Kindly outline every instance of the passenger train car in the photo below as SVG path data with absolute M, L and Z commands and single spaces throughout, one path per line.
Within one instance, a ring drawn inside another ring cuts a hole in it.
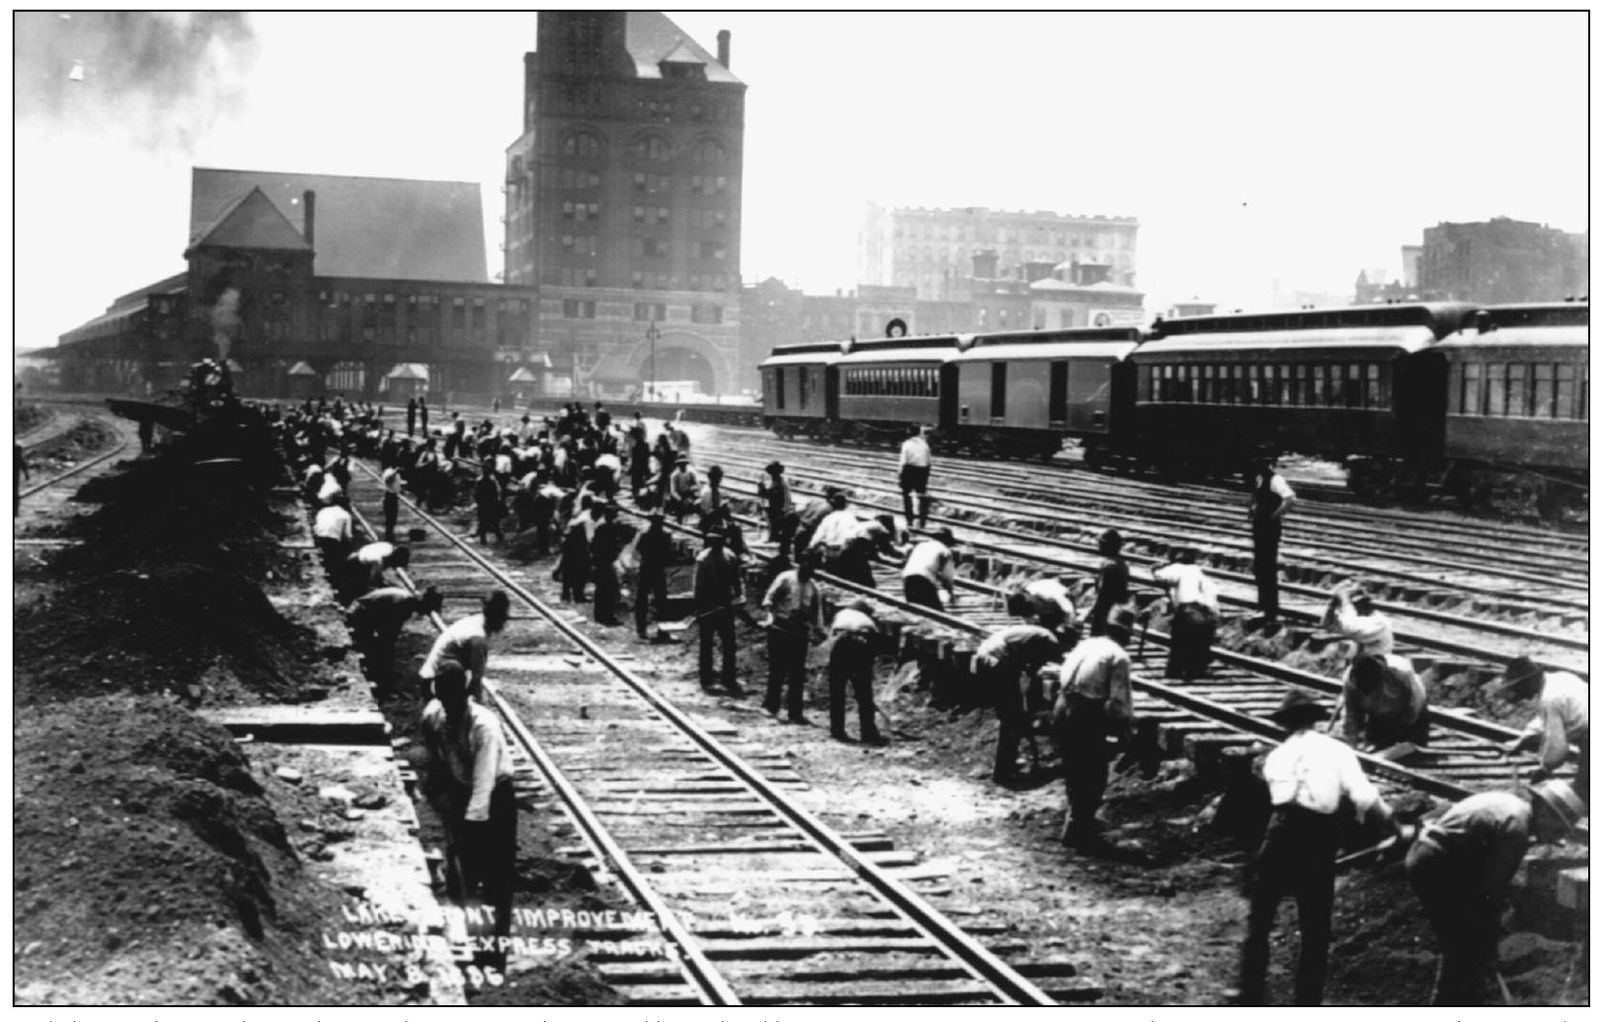
M 1343 461 L 1360 490 L 1382 485 L 1467 489 L 1479 471 L 1522 471 L 1583 485 L 1587 472 L 1587 303 L 1482 307 L 1459 303 L 1396 304 L 1294 312 L 1159 319 L 1149 331 L 1123 328 L 897 338 L 781 346 L 761 365 L 765 421 L 780 434 L 895 441 L 913 424 L 924 425 L 939 449 L 972 451 L 998 457 L 1051 457 L 1070 439 L 1079 440 L 1089 465 L 1201 475 L 1239 472 L 1256 453 L 1299 453 Z

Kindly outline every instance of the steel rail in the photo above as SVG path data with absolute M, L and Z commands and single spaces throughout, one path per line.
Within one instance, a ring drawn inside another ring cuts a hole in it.
M 1500 622 L 1472 622 L 1434 611 L 1376 599 L 1376 606 L 1405 617 L 1415 617 L 1472 631 L 1488 631 L 1532 642 L 1552 644 L 1587 651 L 1588 640 L 1553 636 Z M 1009 537 L 1019 542 L 1084 553 L 1088 547 L 1053 537 L 1023 534 L 1019 531 L 934 514 L 932 520 L 960 528 Z M 1483 648 L 1456 641 L 1400 631 L 1397 636 L 1408 643 L 1450 654 L 1488 661 L 1504 659 Z M 975 545 L 1024 560 L 1036 561 L 1064 568 L 1084 569 L 1029 552 L 1018 551 L 1005 547 L 979 543 Z M 1282 580 L 1280 589 L 1316 599 L 1329 599 L 1329 591 Z M 1282 612 L 1285 616 L 1313 625 L 1321 624 L 1323 615 L 1310 611 L 1286 607 Z M 1207 574 L 1243 585 L 1255 585 L 1249 576 L 1211 568 Z M 1546 669 L 1571 671 L 1586 678 L 1585 673 L 1575 666 L 1548 659 L 1532 657 Z M 1244 608 L 1256 608 L 1254 600 L 1222 594 L 1221 602 Z M 1161 558 L 1137 554 L 1129 558 L 1132 564 L 1164 564 Z M 896 511 L 900 509 L 861 499 L 854 502 L 881 511 Z M 794 486 L 794 493 L 818 493 L 822 490 L 812 487 Z
M 570 625 L 510 576 L 483 557 L 409 500 L 409 507 L 464 554 L 509 589 L 573 643 L 641 697 L 776 811 L 781 819 L 835 857 L 875 890 L 915 927 L 948 951 L 952 958 L 1003 1001 L 1049 1006 L 1059 1004 L 906 886 L 888 874 L 819 819 L 780 791 L 590 638 Z M 610 859 L 629 868 L 629 861 L 622 850 Z M 377 475 L 364 464 L 363 469 L 377 479 Z M 609 839 L 599 824 L 599 836 Z
M 677 960 L 689 987 L 695 990 L 704 1005 L 736 1006 L 742 1003 L 725 979 L 697 946 L 693 936 L 635 866 L 563 772 L 524 725 L 490 679 L 483 679 L 482 690 L 512 735 L 542 773 L 549 786 L 558 795 L 577 830 L 598 860 L 608 863 L 634 897 L 652 912 L 661 931 L 680 951 Z M 403 497 L 401 503 L 477 562 L 483 570 L 489 566 L 413 502 Z M 419 595 L 420 589 L 406 569 L 393 569 L 411 593 Z M 355 507 L 351 513 L 372 539 L 379 535 Z M 445 631 L 448 625 L 439 613 L 431 613 L 431 621 L 439 631 Z M 523 601 L 532 602 L 520 586 L 511 585 Z M 365 464 L 358 466 L 373 474 Z
M 117 441 L 109 450 L 99 453 L 63 472 L 21 490 L 19 495 L 25 499 L 100 464 L 120 453 L 129 443 L 128 437 L 114 428 L 111 433 Z

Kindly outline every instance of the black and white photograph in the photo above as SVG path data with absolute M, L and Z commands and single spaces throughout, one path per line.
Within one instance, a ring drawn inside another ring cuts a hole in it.
M 1450 1021 L 1476 1008 L 1571 1018 L 1589 1006 L 1589 11 L 555 10 L 13 11 L 12 1003 L 35 1017 L 166 1017 L 175 1008 L 401 1019 L 453 1005 L 782 1022 L 819 1012 L 1029 1005 L 1135 1016 L 1245 1006 L 1411 1007 Z

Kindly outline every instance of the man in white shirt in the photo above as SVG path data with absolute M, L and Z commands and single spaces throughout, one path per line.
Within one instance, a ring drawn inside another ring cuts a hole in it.
M 835 614 L 829 631 L 833 641 L 828 664 L 829 696 L 829 717 L 832 737 L 841 741 L 850 741 L 845 729 L 845 689 L 852 685 L 858 713 L 860 742 L 869 745 L 888 745 L 876 726 L 872 687 L 873 645 L 877 635 L 877 626 L 870 602 L 857 596 Z
M 1048 630 L 1057 636 L 1064 648 L 1071 648 L 1076 638 L 1076 615 L 1069 590 L 1057 579 L 1045 578 L 1029 582 L 1006 595 L 1007 610 L 1012 616 L 1022 618 Z
M 1173 612 L 1169 638 L 1170 648 L 1164 677 L 1187 680 L 1207 677 L 1212 656 L 1211 648 L 1215 640 L 1218 617 L 1217 588 L 1197 564 L 1197 553 L 1193 548 L 1175 552 L 1169 563 L 1154 570 L 1153 577 L 1166 589 Z
M 762 706 L 767 712 L 775 714 L 781 709 L 785 685 L 789 723 L 806 724 L 803 712 L 803 693 L 809 645 L 813 637 L 819 638 L 822 631 L 823 611 L 819 587 L 814 580 L 816 560 L 808 553 L 795 569 L 778 573 L 760 603 L 769 616 L 767 627 L 768 649 L 768 687 Z
M 469 698 L 464 666 L 448 659 L 439 665 L 435 678 L 435 695 L 421 715 L 421 737 L 428 759 L 423 788 L 446 831 L 449 890 L 468 903 L 489 903 L 494 908 L 496 936 L 502 937 L 510 934 L 517 837 L 517 811 L 513 788 L 513 768 L 495 712 Z M 495 952 L 480 959 L 501 964 L 503 955 Z
M 1264 999 L 1270 935 L 1278 905 L 1289 894 L 1298 902 L 1301 947 L 1296 973 L 1294 1004 L 1303 1006 L 1320 1004 L 1326 976 L 1334 892 L 1335 860 L 1341 837 L 1341 810 L 1346 809 L 1360 821 L 1372 817 L 1383 827 L 1392 824 L 1392 813 L 1362 769 L 1352 749 L 1312 728 L 1329 716 L 1329 709 L 1308 692 L 1292 688 L 1271 718 L 1292 734 L 1267 756 L 1263 769 L 1273 808 L 1265 835 L 1252 866 L 1249 919 L 1242 957 L 1239 1004 L 1260 1005 Z
M 457 620 L 438 636 L 419 672 L 424 681 L 423 694 L 428 695 L 441 663 L 448 661 L 457 662 L 467 672 L 469 693 L 477 700 L 481 699 L 482 686 L 489 654 L 489 637 L 502 631 L 510 616 L 510 600 L 506 592 L 497 589 L 482 600 L 483 612 Z
M 1022 738 L 1031 740 L 1030 693 L 1036 687 L 1039 669 L 1061 655 L 1060 644 L 1049 631 L 1036 625 L 1012 624 L 997 629 L 986 638 L 974 654 L 972 667 L 979 680 L 979 686 L 995 707 L 999 723 L 993 778 L 997 784 L 1008 785 L 1016 781 L 1018 752 Z
M 931 467 L 931 449 L 922 434 L 922 426 L 912 425 L 909 431 L 909 437 L 903 442 L 899 457 L 899 486 L 901 491 L 904 511 L 908 527 L 926 528 L 929 510 L 929 500 L 927 490 Z M 912 493 L 918 495 L 918 512 L 913 514 Z
M 395 529 L 399 515 L 402 478 L 398 468 L 393 465 L 384 469 L 381 476 L 381 481 L 384 492 L 382 504 L 384 519 L 384 535 L 387 542 L 395 542 Z
M 1519 738 L 1507 748 L 1511 755 L 1534 748 L 1539 750 L 1540 766 L 1530 774 L 1533 781 L 1540 781 L 1565 764 L 1572 744 L 1579 749 L 1573 786 L 1583 801 L 1589 801 L 1590 750 L 1588 692 L 1587 682 L 1569 672 L 1545 670 L 1528 656 L 1520 656 L 1509 663 L 1499 693 L 1514 702 L 1537 698 L 1537 714 L 1527 725 Z
M 1062 662 L 1059 689 L 1052 713 L 1053 728 L 1062 758 L 1068 806 L 1060 841 L 1087 854 L 1109 854 L 1114 848 L 1099 831 L 1096 814 L 1103 800 L 1108 778 L 1108 734 L 1114 734 L 1125 744 L 1131 740 L 1135 724 L 1130 679 L 1131 660 L 1125 648 L 1134 624 L 1134 612 L 1121 606 L 1111 610 L 1103 634 L 1084 638 Z
M 954 535 L 947 527 L 941 527 L 928 539 L 914 545 L 902 570 L 902 582 L 905 601 L 912 604 L 942 611 L 945 607 L 939 595 L 942 589 L 952 603 L 954 598 L 954 549 L 956 542 Z
M 338 503 L 321 507 L 314 518 L 313 531 L 316 545 L 323 557 L 327 569 L 333 573 L 339 571 L 349 553 L 353 536 L 351 515 L 345 507 Z
M 345 604 L 382 584 L 385 570 L 389 568 L 405 569 L 411 561 L 410 548 L 383 541 L 379 541 L 363 545 L 346 559 L 338 598 Z

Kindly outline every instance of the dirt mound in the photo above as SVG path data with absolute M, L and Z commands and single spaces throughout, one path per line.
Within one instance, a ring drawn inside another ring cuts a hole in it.
M 76 578 L 42 600 L 18 609 L 13 621 L 17 668 L 14 701 L 22 704 L 118 690 L 179 693 L 194 701 L 295 700 L 309 677 L 315 638 L 310 630 L 286 621 L 257 587 L 237 570 L 186 562 L 154 560 Z
M 334 914 L 318 886 L 309 884 L 243 755 L 225 732 L 160 699 L 116 695 L 34 708 L 20 718 L 16 731 L 14 825 L 16 995 L 19 1001 L 62 1003 L 323 1003 L 351 1000 L 351 988 L 337 985 L 323 968 L 316 946 L 318 921 Z

